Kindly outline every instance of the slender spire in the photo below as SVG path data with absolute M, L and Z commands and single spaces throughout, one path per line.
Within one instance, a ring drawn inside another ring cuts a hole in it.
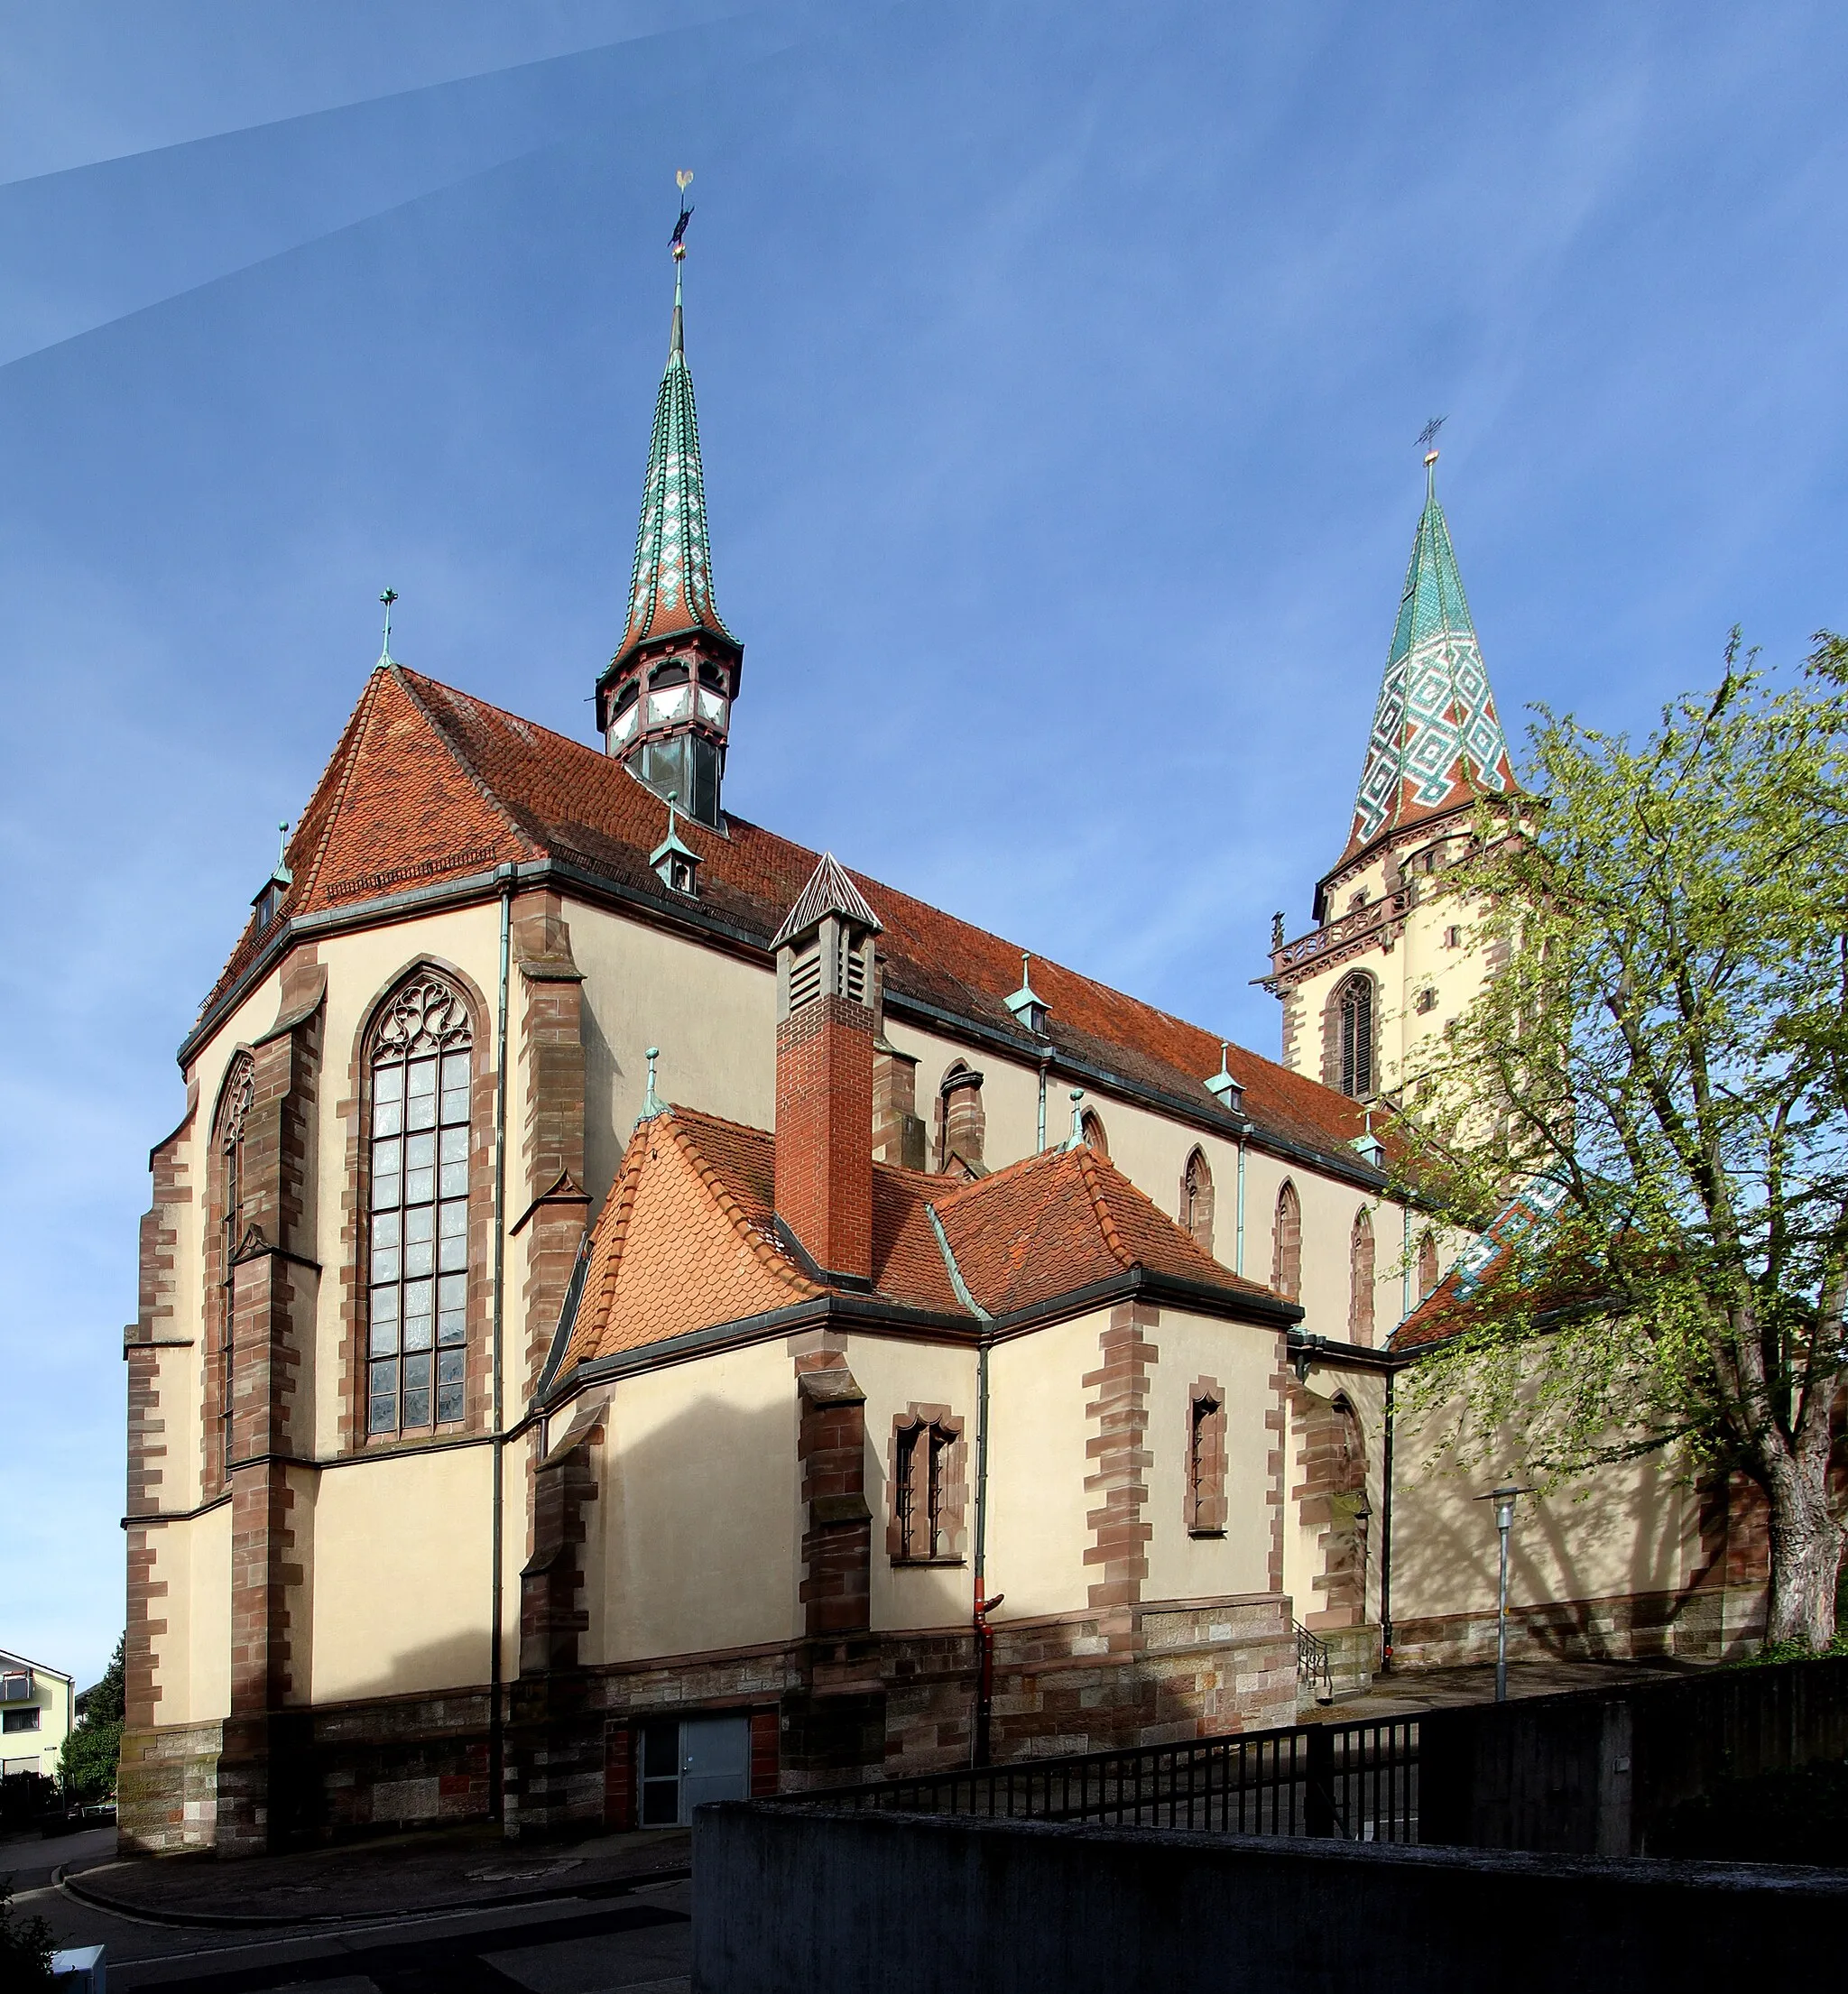
M 735 642 L 717 614 L 712 588 L 710 550 L 693 384 L 685 359 L 682 276 L 685 227 L 693 211 L 683 203 L 690 174 L 679 175 L 683 205 L 670 244 L 675 267 L 675 289 L 669 355 L 659 392 L 633 563 L 627 623 L 614 662 L 619 663 L 636 645 L 655 638 L 701 629 Z
M 1435 484 L 1436 448 L 1426 454 L 1427 499 L 1418 528 L 1357 797 L 1346 859 L 1389 828 L 1465 805 L 1479 792 L 1511 795 L 1517 786 Z

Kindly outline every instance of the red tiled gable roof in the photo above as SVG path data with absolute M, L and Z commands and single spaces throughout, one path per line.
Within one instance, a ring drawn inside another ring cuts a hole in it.
M 773 1217 L 775 1146 L 772 1134 L 700 1112 L 674 1107 L 637 1126 L 608 1200 L 592 1229 L 582 1297 L 559 1369 L 766 1313 L 837 1290 L 810 1275 L 781 1242 Z M 976 1319 L 956 1291 L 929 1218 L 934 1205 L 970 1297 L 990 1316 L 1033 1307 L 1139 1268 L 1250 1298 L 1274 1302 L 1270 1290 L 1228 1272 L 1105 1161 L 1086 1149 L 1044 1152 L 968 1185 L 874 1163 L 873 1292 L 898 1307 Z
M 666 832 L 666 805 L 598 746 L 566 738 L 400 666 L 374 671 L 287 849 L 296 877 L 282 910 L 292 918 L 549 854 L 678 912 L 682 908 L 647 863 Z M 1210 1033 L 1043 957 L 1034 957 L 1033 985 L 1050 1009 L 1049 1037 L 1074 1062 L 1212 1111 L 1204 1082 L 1220 1067 L 1220 1040 Z M 849 874 L 882 922 L 887 989 L 1030 1046 L 1003 1002 L 1021 982 L 1020 947 L 862 874 Z M 818 854 L 727 814 L 728 835 L 680 817 L 678 832 L 701 856 L 700 905 L 765 947 L 816 871 Z M 1244 1112 L 1262 1130 L 1309 1149 L 1344 1155 L 1363 1129 L 1360 1105 L 1317 1082 L 1237 1048 L 1232 1068 L 1244 1086 Z M 228 991 L 256 955 L 259 937 L 252 924 L 205 1007 Z
M 1576 1251 L 1561 1246 L 1556 1234 L 1541 1232 L 1538 1253 L 1532 1235 L 1537 1223 L 1544 1225 L 1547 1205 L 1537 1208 L 1530 1194 L 1523 1191 L 1511 1199 L 1434 1288 L 1400 1324 L 1389 1341 L 1393 1351 L 1414 1350 L 1440 1343 L 1493 1319 L 1501 1303 L 1515 1304 L 1530 1317 L 1587 1307 L 1607 1292 L 1604 1278 Z

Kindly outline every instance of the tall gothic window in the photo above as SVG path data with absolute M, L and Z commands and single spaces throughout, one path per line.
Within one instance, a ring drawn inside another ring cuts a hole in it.
M 1337 1027 L 1339 1035 L 1338 1085 L 1343 1093 L 1354 1098 L 1368 1098 L 1374 1093 L 1374 994 L 1372 978 L 1362 972 L 1348 977 L 1336 992 Z
M 1301 1285 L 1301 1214 L 1299 1200 L 1292 1184 L 1286 1179 L 1278 1195 L 1274 1226 L 1272 1288 L 1291 1301 L 1299 1298 Z
M 1212 1253 L 1213 1248 L 1214 1189 L 1211 1173 L 1203 1152 L 1197 1147 L 1188 1157 L 1182 1181 L 1181 1223 L 1206 1252 Z
M 1083 1140 L 1097 1156 L 1107 1161 L 1110 1158 L 1106 1134 L 1101 1118 L 1093 1111 L 1086 1110 L 1081 1117 L 1080 1131 Z
M 459 994 L 433 973 L 419 972 L 393 995 L 374 1030 L 368 1050 L 370 1147 L 367 1432 L 374 1438 L 458 1423 L 465 1417 L 472 1038 L 467 1011 Z
M 1376 1260 L 1374 1236 L 1368 1211 L 1363 1205 L 1356 1214 L 1351 1238 L 1351 1288 L 1349 1330 L 1350 1342 L 1371 1346 L 1373 1337 Z
M 214 1349 L 210 1351 L 210 1415 L 214 1421 L 215 1479 L 222 1479 L 231 1457 L 235 1339 L 235 1258 L 245 1231 L 245 1128 L 254 1096 L 254 1061 L 247 1052 L 234 1057 L 221 1094 L 214 1148 L 218 1169 L 218 1260 L 219 1287 Z

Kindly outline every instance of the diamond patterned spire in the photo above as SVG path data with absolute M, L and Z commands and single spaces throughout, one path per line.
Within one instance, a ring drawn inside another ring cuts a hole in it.
M 699 628 L 735 642 L 717 614 L 712 590 L 710 549 L 693 386 L 684 355 L 681 287 L 677 272 L 670 353 L 659 392 L 633 571 L 627 625 L 615 656 L 619 662 L 637 643 Z
M 1479 792 L 1512 795 L 1515 780 L 1443 513 L 1435 494 L 1435 451 L 1428 460 L 1428 496 L 1418 530 L 1357 797 L 1352 833 L 1344 862 L 1386 830 L 1465 805 Z

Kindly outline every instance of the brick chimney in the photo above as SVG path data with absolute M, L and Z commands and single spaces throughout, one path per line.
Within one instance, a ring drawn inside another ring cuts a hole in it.
M 882 928 L 877 918 L 830 854 L 825 855 L 775 937 L 778 981 L 775 1201 L 777 1215 L 820 1269 L 846 1281 L 870 1284 L 872 1267 L 872 1162 L 874 1015 L 873 937 Z

